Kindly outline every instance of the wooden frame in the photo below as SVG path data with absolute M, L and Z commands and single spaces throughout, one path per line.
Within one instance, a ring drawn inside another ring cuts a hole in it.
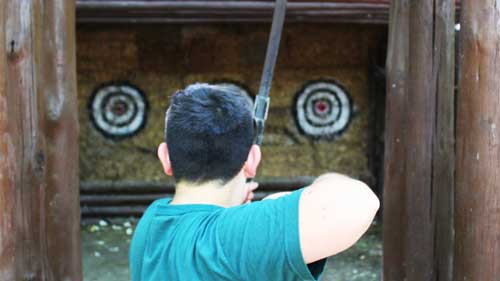
M 173 0 L 157 1 L 137 1 L 127 0 L 123 1 L 109 0 L 77 0 L 77 23 L 186 23 L 209 22 L 270 22 L 274 5 L 273 1 L 177 1 Z M 360 0 L 356 1 L 332 0 L 330 1 L 290 1 L 287 6 L 287 22 L 339 22 L 354 23 L 387 24 L 388 20 L 389 0 Z
M 455 96 L 454 91 L 454 0 L 430 0 L 426 1 L 394 0 L 392 5 L 388 65 L 387 133 L 386 140 L 384 250 L 384 280 L 394 281 L 447 280 L 493 280 L 500 275 L 500 241 L 497 236 L 500 231 L 500 183 L 498 179 L 500 168 L 498 97 L 500 62 L 497 52 L 500 40 L 498 20 L 500 12 L 495 1 L 465 1 L 461 55 L 463 59 L 460 78 L 461 93 L 458 97 L 457 151 L 455 160 L 454 133 Z M 65 0 L 44 1 L 9 0 L 0 2 L 0 77 L 0 164 L 0 280 L 81 280 L 78 189 L 78 133 L 75 61 L 74 2 Z M 158 7 L 159 18 L 151 17 L 151 22 L 258 21 L 268 20 L 269 2 L 251 1 L 254 10 L 248 13 L 243 9 L 245 1 L 212 1 L 206 8 L 198 6 L 200 1 L 168 1 L 170 6 Z M 132 1 L 122 7 L 113 1 L 80 1 L 80 21 L 85 22 L 147 22 L 152 9 L 146 1 Z M 292 2 L 291 10 L 297 9 L 296 20 L 305 20 L 307 7 L 313 10 L 310 21 L 324 11 L 324 22 L 337 12 L 339 21 L 379 23 L 378 19 L 367 21 L 364 9 L 383 1 L 368 1 L 360 6 L 338 6 L 313 2 Z M 192 10 L 189 3 L 208 13 Z M 98 190 L 99 184 L 86 188 Z M 198 16 L 186 17 L 189 11 Z M 175 17 L 172 11 L 181 11 Z

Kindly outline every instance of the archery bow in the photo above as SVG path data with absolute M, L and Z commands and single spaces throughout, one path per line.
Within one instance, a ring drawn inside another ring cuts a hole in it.
M 266 54 L 265 61 L 261 78 L 261 82 L 258 94 L 256 97 L 254 109 L 254 120 L 256 128 L 256 138 L 255 143 L 258 145 L 262 145 L 265 122 L 267 118 L 270 102 L 269 93 L 271 87 L 274 69 L 276 63 L 285 16 L 287 0 L 277 0 L 275 4 L 271 29 Z

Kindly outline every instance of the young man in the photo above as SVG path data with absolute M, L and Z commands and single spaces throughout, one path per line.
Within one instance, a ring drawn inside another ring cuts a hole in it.
M 369 227 L 379 206 L 379 201 L 370 189 L 361 182 L 339 174 L 326 174 L 318 178 L 309 186 L 290 193 L 272 196 L 272 200 L 249 203 L 257 184 L 246 183 L 246 179 L 255 177 L 262 154 L 258 146 L 252 144 L 254 136 L 251 110 L 245 98 L 220 87 L 197 83 L 174 95 L 167 113 L 165 139 L 158 149 L 158 156 L 166 174 L 176 179 L 176 191 L 173 199 L 161 199 L 154 202 L 147 210 L 137 226 L 130 248 L 130 268 L 133 281 L 183 280 L 187 281 L 232 280 L 278 281 L 283 280 L 317 280 L 322 273 L 326 257 L 337 254 L 353 245 Z

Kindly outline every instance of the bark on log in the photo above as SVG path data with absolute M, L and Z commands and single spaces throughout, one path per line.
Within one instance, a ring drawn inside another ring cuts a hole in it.
M 456 237 L 454 267 L 455 280 L 498 280 L 500 273 L 500 162 L 499 139 L 500 114 L 498 109 L 500 105 L 500 55 L 500 2 L 493 0 L 470 0 L 462 2 L 461 31 L 461 53 L 460 90 L 458 98 L 457 130 L 456 211 L 455 221 Z
M 62 0 L 48 1 L 9 0 L 0 2 L 0 44 L 0 206 L 2 214 L 0 218 L 0 280 L 82 280 L 79 229 L 78 144 L 77 138 L 78 132 L 76 94 L 75 37 L 74 1 Z
M 454 2 L 450 0 L 417 1 L 394 0 L 391 7 L 390 39 L 387 65 L 388 73 L 388 88 L 386 118 L 386 134 L 384 188 L 384 280 L 398 281 L 403 280 L 451 280 L 451 262 L 453 237 L 451 203 L 453 188 L 453 165 L 446 165 L 454 159 L 453 138 L 454 92 L 454 32 Z

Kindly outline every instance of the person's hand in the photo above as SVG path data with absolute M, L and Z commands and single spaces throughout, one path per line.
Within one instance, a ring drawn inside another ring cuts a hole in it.
M 257 189 L 259 184 L 256 182 L 252 182 L 254 181 L 246 183 L 245 187 L 246 191 L 246 196 L 244 201 L 243 204 L 249 203 L 253 200 L 254 196 L 254 192 L 253 191 Z

